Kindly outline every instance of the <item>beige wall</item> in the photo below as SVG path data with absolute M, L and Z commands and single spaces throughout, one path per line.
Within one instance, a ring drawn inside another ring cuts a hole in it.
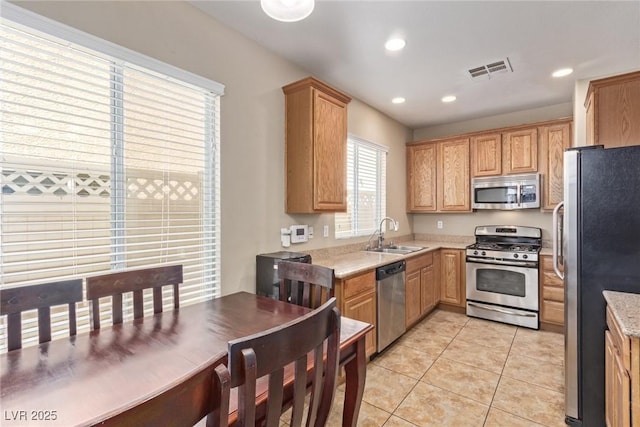
M 226 88 L 221 104 L 222 293 L 227 294 L 240 290 L 255 291 L 255 254 L 281 250 L 279 228 L 295 224 L 307 224 L 315 226 L 315 237 L 310 243 L 290 246 L 289 250 L 301 251 L 350 243 L 322 237 L 322 225 L 329 225 L 333 237 L 333 215 L 285 215 L 284 208 L 284 99 L 281 89 L 283 85 L 307 76 L 307 72 L 287 62 L 230 29 L 221 25 L 186 2 L 29 2 L 15 3 L 35 12 L 99 37 L 224 84 Z M 348 131 L 361 137 L 390 147 L 388 162 L 388 214 L 401 221 L 401 230 L 389 236 L 410 233 L 410 218 L 405 212 L 405 142 L 411 139 L 410 130 L 358 100 L 354 100 L 349 106 Z
M 456 135 L 466 133 L 499 128 L 555 119 L 573 116 L 573 102 L 564 103 L 532 109 L 485 117 L 477 119 L 427 127 L 413 130 L 413 140 L 429 139 Z

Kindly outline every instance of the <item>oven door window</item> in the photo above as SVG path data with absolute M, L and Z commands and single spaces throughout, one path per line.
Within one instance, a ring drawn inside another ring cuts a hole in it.
M 488 292 L 519 297 L 526 297 L 526 278 L 525 274 L 518 272 L 501 269 L 494 269 L 478 268 L 476 271 L 476 290 L 481 291 Z
M 475 202 L 484 204 L 493 203 L 517 203 L 517 186 L 512 186 L 493 187 L 483 188 L 475 188 Z

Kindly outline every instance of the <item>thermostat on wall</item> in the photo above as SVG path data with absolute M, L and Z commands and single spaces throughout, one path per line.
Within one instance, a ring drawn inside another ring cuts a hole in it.
M 291 243 L 302 243 L 308 241 L 309 235 L 308 225 L 290 225 L 291 237 Z

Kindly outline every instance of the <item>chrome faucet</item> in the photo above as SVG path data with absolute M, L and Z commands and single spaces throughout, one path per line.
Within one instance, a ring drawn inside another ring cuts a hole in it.
M 386 217 L 381 220 L 379 227 L 378 234 L 378 248 L 380 248 L 383 246 L 384 236 L 383 229 L 383 225 L 386 220 L 391 221 L 393 228 L 394 231 L 398 231 L 399 226 L 397 221 L 392 218 L 388 217 Z

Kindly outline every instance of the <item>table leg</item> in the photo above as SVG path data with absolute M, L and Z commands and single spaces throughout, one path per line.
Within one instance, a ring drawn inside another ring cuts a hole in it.
M 343 427 L 356 427 L 365 385 L 366 371 L 365 338 L 363 335 L 356 343 L 356 356 L 345 365 L 345 396 L 343 412 Z

